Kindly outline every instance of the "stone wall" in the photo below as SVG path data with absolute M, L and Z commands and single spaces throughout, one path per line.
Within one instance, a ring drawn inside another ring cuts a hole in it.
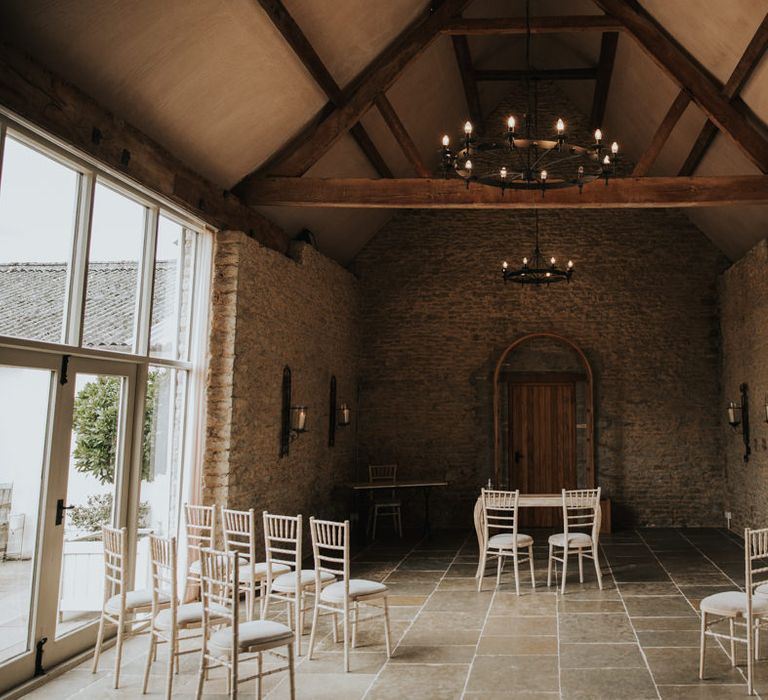
M 360 462 L 397 460 L 405 475 L 445 474 L 451 486 L 435 497 L 435 517 L 441 525 L 466 526 L 471 520 L 471 505 L 492 471 L 492 373 L 499 355 L 517 336 L 548 330 L 570 338 L 587 354 L 595 373 L 596 429 L 596 466 L 599 484 L 613 501 L 615 520 L 642 525 L 709 525 L 722 522 L 723 494 L 721 407 L 718 374 L 719 343 L 716 282 L 726 263 L 711 243 L 681 214 L 673 211 L 605 210 L 541 212 L 541 243 L 545 253 L 577 264 L 573 283 L 544 289 L 521 288 L 501 281 L 501 260 L 517 261 L 533 247 L 533 213 L 527 212 L 416 211 L 399 213 L 375 236 L 355 261 L 362 292 L 362 326 Z
M 262 246 L 238 231 L 217 234 L 214 262 L 206 453 L 204 469 L 204 501 L 241 509 L 271 510 L 276 513 L 314 515 L 321 517 L 347 516 L 349 495 L 344 485 L 351 478 L 353 461 L 356 381 L 359 345 L 357 283 L 353 275 L 305 244 L 296 244 L 291 258 Z M 293 404 L 309 406 L 308 431 L 291 442 L 289 455 L 279 458 L 282 374 L 285 364 L 292 368 Z M 335 447 L 328 446 L 329 391 L 331 375 L 337 378 L 337 398 L 353 406 L 353 426 L 337 429 Z
M 719 407 L 720 429 L 725 438 L 725 453 L 727 492 L 726 506 L 733 514 L 732 527 L 740 530 L 745 527 L 764 527 L 768 519 L 768 427 L 765 421 L 765 405 L 768 392 L 768 240 L 763 240 L 722 275 L 720 281 L 720 302 L 722 345 L 722 399 Z M 751 445 L 752 454 L 746 464 L 743 459 L 744 447 L 741 429 L 731 430 L 727 423 L 726 405 L 728 401 L 739 401 L 739 386 L 742 382 L 748 384 Z

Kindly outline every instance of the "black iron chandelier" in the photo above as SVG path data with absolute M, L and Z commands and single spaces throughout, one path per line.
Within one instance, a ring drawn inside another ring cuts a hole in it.
M 574 264 L 572 260 L 568 261 L 564 269 L 557 266 L 555 257 L 551 257 L 547 264 L 545 256 L 541 253 L 539 243 L 539 221 L 538 210 L 535 210 L 535 245 L 533 253 L 530 257 L 523 257 L 521 268 L 511 269 L 507 261 L 502 262 L 502 271 L 504 282 L 511 281 L 524 285 L 548 285 L 563 281 L 570 282 L 574 269 Z
M 554 131 L 545 138 L 538 138 L 537 80 L 533 75 L 530 58 L 531 33 L 529 0 L 526 1 L 526 79 L 527 109 L 523 116 L 520 130 L 515 116 L 509 116 L 506 121 L 506 130 L 495 137 L 481 137 L 475 134 L 475 127 L 469 120 L 465 123 L 461 149 L 451 150 L 449 135 L 443 135 L 441 157 L 442 170 L 445 177 L 457 176 L 464 179 L 468 188 L 473 181 L 506 189 L 538 189 L 559 188 L 577 186 L 580 192 L 586 183 L 602 178 L 606 184 L 615 171 L 618 160 L 619 145 L 615 140 L 609 147 L 604 144 L 602 131 L 598 127 L 594 133 L 594 144 L 578 145 L 568 142 L 566 136 L 566 123 L 559 117 L 554 125 Z

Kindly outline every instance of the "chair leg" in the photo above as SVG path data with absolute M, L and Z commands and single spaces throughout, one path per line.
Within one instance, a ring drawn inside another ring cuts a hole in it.
M 759 661 L 759 641 L 760 621 L 759 617 L 755 622 L 755 634 L 754 655 L 754 659 Z
M 735 633 L 734 626 L 734 621 L 732 617 L 729 621 L 730 643 L 730 654 L 731 666 L 734 667 L 736 666 L 735 651 L 735 642 L 734 637 Z
M 519 578 L 519 571 L 518 552 L 516 548 L 513 553 L 513 564 L 515 583 L 515 589 L 518 596 L 520 595 Z
M 307 658 L 311 661 L 313 650 L 318 620 L 319 610 L 318 604 L 319 600 L 319 595 L 315 595 L 315 603 L 313 611 L 312 625 L 310 635 L 309 645 Z M 334 631 L 335 629 L 335 615 L 334 617 Z
M 263 653 L 259 651 L 257 659 L 258 666 L 257 687 L 257 696 L 258 700 L 262 700 L 263 692 Z
M 293 645 L 289 643 L 287 646 L 288 666 L 289 678 L 290 700 L 295 700 L 295 686 L 294 663 Z
M 303 607 L 302 590 L 300 586 L 296 592 L 295 613 L 296 643 L 296 652 L 297 656 L 301 656 L 301 647 L 303 631 L 304 616 Z
M 563 594 L 565 593 L 566 579 L 567 570 L 568 552 L 568 546 L 566 545 L 563 549 L 562 575 L 561 592 Z
M 700 681 L 704 679 L 705 652 L 706 642 L 706 627 L 707 613 L 702 611 L 701 616 L 700 639 L 699 677 Z
M 746 652 L 747 660 L 747 677 L 748 695 L 753 695 L 753 648 L 752 650 L 754 636 L 753 621 L 749 616 L 746 621 L 747 629 L 747 637 L 746 644 L 747 648 Z
M 597 547 L 593 545 L 592 549 L 593 561 L 596 573 L 599 589 L 603 590 L 602 576 L 602 572 L 599 560 L 599 555 Z
M 532 588 L 536 588 L 535 577 L 534 562 L 533 547 L 532 543 L 528 548 L 529 563 L 531 575 L 531 580 Z
M 114 671 L 114 689 L 119 688 L 119 681 L 123 642 L 125 623 L 123 612 L 121 612 L 118 619 L 118 625 L 115 660 Z
M 151 666 L 153 661 L 154 654 L 154 650 L 156 643 L 156 637 L 153 631 L 150 629 L 150 639 L 143 681 L 142 694 L 147 694 Z
M 580 583 L 582 584 L 584 583 L 583 570 L 583 549 L 579 547 L 578 552 L 579 579 Z
M 398 506 L 397 513 L 397 527 L 399 536 L 401 539 L 403 535 L 402 526 L 401 511 L 399 507 Z
M 359 609 L 359 605 L 356 600 L 353 604 L 353 611 L 352 630 L 351 645 L 353 649 L 356 648 L 357 635 L 358 621 Z
M 376 531 L 378 516 L 378 507 L 374 506 L 373 522 L 372 529 L 372 539 L 375 540 L 376 535 Z
M 349 673 L 349 600 L 345 599 L 344 603 L 343 618 L 344 656 L 344 669 L 345 673 Z
M 478 592 L 482 591 L 481 590 L 485 568 L 486 562 L 487 551 L 483 549 L 480 555 L 480 560 L 478 570 Z
M 333 634 L 333 641 L 336 645 L 339 641 L 338 617 L 338 613 L 332 613 L 331 618 L 332 616 Z
M 259 615 L 260 619 L 264 619 L 264 608 L 266 597 L 266 582 L 263 578 L 259 583 Z
M 551 582 L 553 559 L 553 545 L 549 544 L 548 564 L 547 581 L 547 587 L 551 587 Z
M 496 589 L 500 586 L 501 579 L 501 575 L 503 563 L 503 558 L 500 550 L 497 554 L 497 566 Z
M 99 661 L 103 640 L 105 621 L 103 611 L 100 620 L 96 645 L 94 653 L 94 657 L 92 669 L 92 673 L 96 673 L 98 668 Z
M 388 659 L 391 658 L 391 642 L 390 623 L 388 605 L 388 600 L 386 596 L 384 598 L 384 613 L 385 631 L 385 641 L 387 657 Z
M 169 647 L 169 661 L 166 680 L 166 700 L 170 700 L 172 696 L 174 669 L 178 673 L 179 657 L 177 653 L 178 635 L 178 629 L 175 628 L 170 631 L 170 639 L 168 643 Z
M 265 593 L 265 597 L 263 603 L 263 607 L 261 613 L 262 619 L 267 619 L 269 612 L 269 608 L 271 595 L 271 591 L 267 590 Z

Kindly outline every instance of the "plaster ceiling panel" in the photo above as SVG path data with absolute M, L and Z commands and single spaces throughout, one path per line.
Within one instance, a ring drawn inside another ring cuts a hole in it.
M 684 47 L 709 71 L 722 82 L 726 82 L 756 30 L 768 11 L 768 0 L 686 0 L 682 9 L 681 3 L 668 0 L 639 0 L 642 6 Z
M 706 116 L 695 103 L 691 102 L 685 110 L 648 173 L 651 176 L 672 176 L 678 174 L 706 121 Z
M 447 37 L 440 37 L 415 61 L 406 69 L 387 95 L 429 169 L 436 169 L 439 164 L 440 139 L 445 132 L 454 138 L 462 131 L 467 112 L 464 94 L 451 40 Z
M 250 0 L 133 0 L 129 2 L 94 0 L 10 0 L 0 5 L 0 37 L 31 55 L 163 145 L 197 171 L 223 186 L 230 186 L 261 163 L 312 118 L 327 100 L 263 12 Z
M 381 116 L 378 110 L 374 105 L 364 116 L 361 121 L 388 166 L 395 177 L 400 178 L 413 177 L 415 172 Z
M 740 96 L 745 103 L 749 106 L 754 113 L 764 124 L 768 124 L 768 54 L 765 54 L 759 65 L 757 66 L 748 82 L 741 91 Z
M 424 12 L 429 3 L 425 0 L 388 0 L 384 2 L 362 2 L 354 0 L 285 0 L 286 8 L 300 27 L 330 72 L 342 87 L 354 78 L 404 30 Z
M 318 209 L 294 207 L 257 207 L 258 211 L 277 224 L 293 237 L 305 227 L 315 234 L 319 251 L 344 265 L 349 265 L 357 254 L 365 245 L 393 215 L 393 210 L 355 209 Z
M 337 141 L 326 154 L 321 157 L 306 173 L 306 177 L 317 178 L 349 177 L 370 178 L 378 177 L 377 173 L 357 144 L 350 135 L 346 134 Z

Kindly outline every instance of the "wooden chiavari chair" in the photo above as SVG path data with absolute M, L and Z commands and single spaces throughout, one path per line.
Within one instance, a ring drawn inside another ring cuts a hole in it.
M 186 592 L 193 586 L 199 586 L 200 580 L 200 570 L 199 553 L 202 548 L 211 548 L 215 546 L 215 506 L 192 505 L 184 503 L 187 547 L 187 566 L 185 586 Z
M 401 501 L 397 498 L 394 490 L 380 492 L 372 491 L 371 498 L 371 507 L 373 511 L 370 521 L 372 530 L 371 538 L 375 540 L 377 523 L 379 516 L 386 517 L 391 517 L 396 531 L 402 538 Z M 387 464 L 385 465 L 369 465 L 369 483 L 396 483 L 398 464 Z

